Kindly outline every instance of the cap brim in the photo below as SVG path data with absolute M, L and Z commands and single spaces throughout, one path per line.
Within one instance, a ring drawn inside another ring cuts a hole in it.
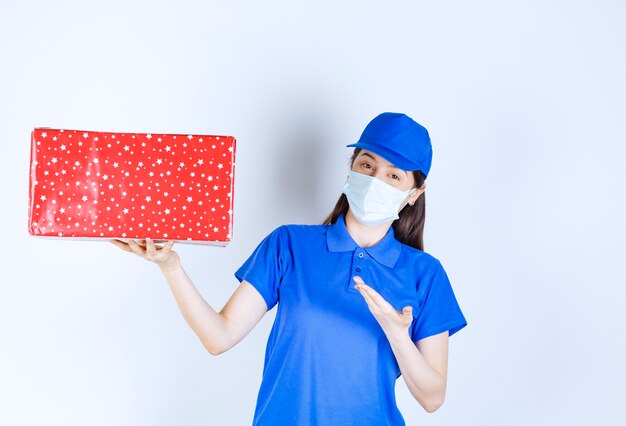
M 367 143 L 361 142 L 350 144 L 345 147 L 352 147 L 361 148 L 370 151 L 379 155 L 388 161 L 395 166 L 403 170 L 408 171 L 419 170 L 420 166 L 406 159 L 405 157 L 401 156 L 394 151 L 385 148 L 378 145 L 372 145 Z

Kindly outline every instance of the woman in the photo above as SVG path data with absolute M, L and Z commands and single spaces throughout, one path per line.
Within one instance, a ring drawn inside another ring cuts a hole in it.
M 202 298 L 183 269 L 170 241 L 160 248 L 152 242 L 112 241 L 117 246 L 158 264 L 165 276 L 185 318 L 210 353 L 216 355 L 225 352 L 244 338 L 268 310 L 278 305 L 275 321 L 267 342 L 263 374 L 254 416 L 254 425 L 405 425 L 404 420 L 396 405 L 394 389 L 396 379 L 401 375 L 413 396 L 426 411 L 433 412 L 444 402 L 447 378 L 448 338 L 467 324 L 442 265 L 437 259 L 423 251 L 424 203 L 425 179 L 431 166 L 432 148 L 427 130 L 405 114 L 385 112 L 377 116 L 367 125 L 358 142 L 347 146 L 354 147 L 348 178 L 334 210 L 320 225 L 291 224 L 279 226 L 266 236 L 235 274 L 240 284 L 221 311 L 217 312 Z

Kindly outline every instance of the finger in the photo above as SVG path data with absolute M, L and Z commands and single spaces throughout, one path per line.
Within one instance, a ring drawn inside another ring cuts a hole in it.
M 367 292 L 364 291 L 363 283 L 362 279 L 357 287 L 357 289 L 361 294 L 370 308 L 370 309 L 379 311 L 379 307 L 377 305 L 372 299 Z M 356 277 L 354 278 L 358 278 L 360 277 Z
M 362 287 L 365 292 L 370 296 L 377 305 L 384 309 L 388 309 L 390 308 L 395 310 L 392 305 L 388 302 L 377 292 L 372 288 L 366 284 L 362 284 Z
M 356 283 L 354 287 L 358 290 L 360 291 L 364 288 L 365 284 L 361 277 L 359 276 L 353 276 L 353 279 Z
M 143 249 L 139 246 L 137 242 L 133 240 L 129 240 L 129 246 L 133 253 L 134 253 L 140 256 L 140 257 L 144 257 L 145 255 L 145 253 Z
M 405 306 L 403 309 L 402 313 L 404 316 L 412 319 L 412 307 L 410 306 Z
M 370 307 L 375 307 L 376 305 L 369 295 L 363 290 L 363 287 L 357 287 L 357 289 L 365 300 L 368 305 L 370 305 Z
M 372 289 L 366 284 L 365 283 L 360 276 L 354 276 L 353 279 L 357 282 L 358 286 L 357 287 L 361 289 L 368 294 L 369 297 L 378 304 L 382 298 L 379 294 Z M 374 297 L 378 295 L 378 298 Z
M 163 248 L 165 250 L 170 250 L 173 246 L 175 243 L 175 241 L 168 241 Z
M 401 312 L 399 313 L 403 322 L 404 326 L 409 326 L 413 321 L 413 311 L 411 306 L 405 306 Z
M 123 250 L 129 252 L 131 252 L 130 248 L 129 248 L 128 244 L 118 240 L 109 240 L 110 242 Z
M 161 243 L 161 245 L 157 245 L 156 248 L 158 248 L 160 250 L 165 250 L 172 247 L 174 242 L 173 240 L 172 243 L 172 244 L 168 246 L 168 242 L 169 243 L 171 242 L 167 240 L 157 240 L 159 241 L 155 241 L 155 243 Z
M 152 256 L 156 255 L 156 250 L 154 242 L 150 239 L 147 239 L 146 242 L 147 248 L 146 250 L 149 255 Z
M 363 297 L 372 313 L 379 314 L 382 312 L 380 308 L 371 298 L 368 294 L 364 292 L 362 286 L 359 291 Z

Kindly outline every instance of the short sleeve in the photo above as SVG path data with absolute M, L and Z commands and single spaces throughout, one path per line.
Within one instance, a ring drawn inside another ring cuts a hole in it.
M 448 276 L 440 262 L 437 260 L 437 265 L 423 280 L 419 286 L 425 286 L 423 292 L 423 306 L 414 319 L 410 329 L 411 340 L 416 343 L 420 339 L 441 333 L 448 330 L 450 337 L 468 324 L 460 308 L 449 280 Z
M 265 301 L 268 311 L 272 309 L 279 301 L 279 290 L 282 279 L 285 266 L 284 256 L 285 250 L 283 231 L 283 225 L 274 230 L 261 241 L 247 260 L 238 268 L 234 274 L 237 279 L 241 282 L 245 279 L 259 292 Z

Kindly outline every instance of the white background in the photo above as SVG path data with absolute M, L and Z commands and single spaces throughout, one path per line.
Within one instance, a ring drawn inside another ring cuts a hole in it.
M 265 344 L 276 310 L 271 311 L 239 345 L 217 358 L 208 354 L 185 322 L 157 266 L 100 241 L 65 241 L 30 237 L 27 232 L 27 211 L 30 131 L 35 127 L 144 132 L 226 134 L 237 136 L 234 237 L 228 248 L 176 245 L 186 269 L 209 304 L 220 310 L 238 284 L 233 274 L 265 235 L 282 223 L 321 223 L 340 194 L 353 144 L 371 118 L 383 111 L 405 112 L 429 129 L 434 149 L 433 167 L 427 181 L 426 250 L 443 262 L 469 326 L 450 339 L 449 375 L 446 402 L 437 412 L 428 415 L 410 395 L 402 378 L 396 384 L 398 403 L 408 425 L 582 425 L 624 423 L 624 378 L 625 227 L 626 7 L 621 1 L 394 1 L 240 2 L 20 1 L 0 0 L 0 188 L 1 192 L 0 381 L 0 425 L 250 425 L 262 371 Z

